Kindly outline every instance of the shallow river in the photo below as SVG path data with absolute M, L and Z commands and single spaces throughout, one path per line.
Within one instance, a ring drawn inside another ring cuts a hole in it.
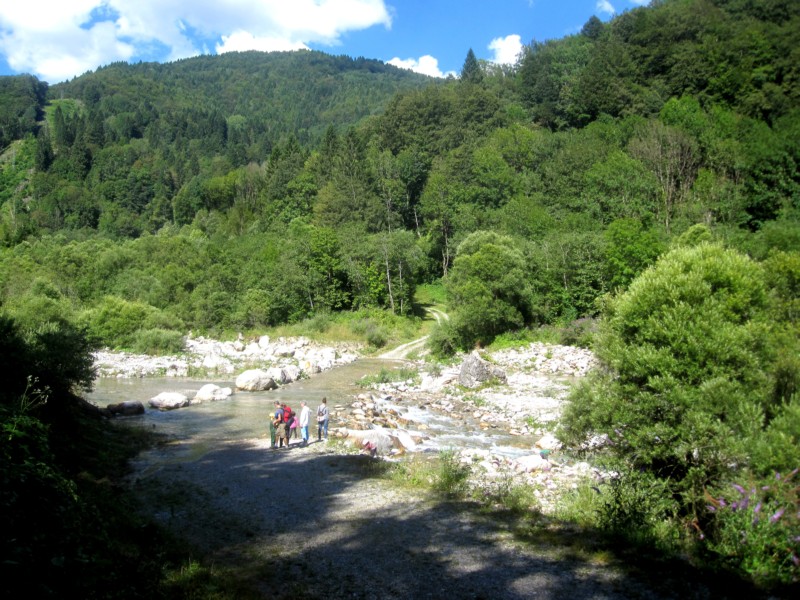
M 121 418 L 131 425 L 140 425 L 191 443 L 195 452 L 201 453 L 218 442 L 263 437 L 268 433 L 268 420 L 276 400 L 289 404 L 294 410 L 299 411 L 301 401 L 306 401 L 312 410 L 312 417 L 323 396 L 327 397 L 329 407 L 340 404 L 346 407 L 354 400 L 354 396 L 365 391 L 354 384 L 364 375 L 376 373 L 382 368 L 403 363 L 376 359 L 361 359 L 353 363 L 339 367 L 269 392 L 240 392 L 223 401 L 210 402 L 170 411 L 160 411 L 149 408 L 148 400 L 161 392 L 180 392 L 191 398 L 205 383 L 214 383 L 222 387 L 234 387 L 233 380 L 205 380 L 174 378 L 98 379 L 87 399 L 101 407 L 128 400 L 138 400 L 147 408 L 143 416 Z M 394 406 L 415 423 L 424 423 L 432 437 L 419 448 L 436 450 L 448 447 L 486 449 L 502 455 L 513 456 L 529 452 L 534 439 L 509 436 L 503 429 L 481 431 L 471 419 L 456 421 L 444 415 L 434 413 L 409 402 L 401 402 Z M 384 409 L 391 405 L 383 404 Z

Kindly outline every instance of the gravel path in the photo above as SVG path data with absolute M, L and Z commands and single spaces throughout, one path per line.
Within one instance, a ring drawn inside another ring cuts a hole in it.
M 578 531 L 537 529 L 526 534 L 513 530 L 512 520 L 479 512 L 475 507 L 446 502 L 373 476 L 384 463 L 360 456 L 338 454 L 325 442 L 272 451 L 264 438 L 236 440 L 211 448 L 195 448 L 188 442 L 175 442 L 145 454 L 137 467 L 135 486 L 150 503 L 159 520 L 197 546 L 215 564 L 233 567 L 268 598 L 420 599 L 425 598 L 517 599 L 528 598 L 694 598 L 721 597 L 675 572 L 636 574 L 606 554 L 585 552 Z

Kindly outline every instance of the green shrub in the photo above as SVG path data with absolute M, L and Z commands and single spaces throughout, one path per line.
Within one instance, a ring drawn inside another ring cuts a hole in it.
M 309 319 L 307 320 L 306 324 L 309 330 L 316 333 L 325 333 L 331 327 L 331 316 L 329 312 L 319 312 Z
M 583 348 L 591 348 L 597 329 L 597 324 L 596 320 L 588 318 L 583 318 L 571 322 L 560 329 L 560 335 L 559 342 L 561 345 L 582 347 Z
M 456 332 L 451 324 L 449 320 L 440 323 L 433 329 L 427 341 L 427 346 L 435 356 L 441 357 L 452 356 L 457 352 L 459 345 Z
M 379 372 L 373 375 L 365 376 L 356 382 L 356 385 L 363 387 L 370 387 L 382 384 L 403 381 L 419 381 L 419 374 L 415 369 L 407 368 L 389 369 L 383 366 Z
M 471 470 L 469 466 L 460 462 L 458 453 L 451 450 L 446 450 L 439 453 L 439 462 L 433 485 L 433 489 L 446 496 L 456 498 L 464 496 L 468 489 L 468 482 Z
M 88 314 L 89 329 L 93 336 L 103 345 L 114 348 L 131 346 L 134 334 L 144 327 L 146 320 L 157 310 L 152 307 L 139 302 L 130 302 L 114 296 L 106 296 Z
M 614 537 L 618 537 L 630 543 L 644 545 L 654 545 L 661 541 L 658 536 L 659 526 L 675 514 L 676 506 L 670 497 L 667 485 L 663 482 L 646 473 L 629 471 L 613 479 L 601 490 L 602 496 L 598 509 L 598 521 L 600 528 Z
M 732 484 L 728 491 L 715 497 L 708 494 L 708 507 L 711 517 L 707 531 L 709 535 L 701 534 L 708 546 L 724 565 L 746 574 L 762 585 L 790 584 L 800 580 L 800 501 L 800 488 L 795 478 L 798 468 L 786 475 L 775 472 L 774 477 L 755 482 L 743 482 L 744 485 Z
M 578 387 L 564 413 L 562 439 L 582 437 L 588 432 L 605 433 L 613 442 L 611 452 L 635 470 L 645 470 L 668 482 L 672 493 L 683 496 L 686 510 L 692 512 L 701 507 L 704 487 L 725 475 L 733 464 L 744 464 L 749 440 L 760 433 L 764 410 L 769 403 L 767 379 L 771 355 L 769 330 L 762 323 L 767 300 L 760 267 L 741 254 L 708 244 L 672 250 L 630 285 L 629 289 L 611 301 L 595 350 L 609 370 L 592 378 L 589 388 Z
M 369 345 L 375 348 L 380 348 L 385 346 L 388 340 L 388 332 L 381 326 L 372 324 L 366 328 L 365 337 Z
M 707 512 L 708 492 L 733 479 L 758 479 L 778 469 L 795 468 L 800 460 L 800 407 L 796 401 L 797 366 L 792 357 L 796 347 L 791 306 L 782 295 L 795 286 L 767 288 L 765 270 L 746 256 L 702 240 L 695 245 L 676 247 L 630 284 L 628 290 L 609 300 L 594 349 L 606 368 L 575 388 L 563 416 L 558 438 L 577 447 L 590 435 L 603 434 L 609 439 L 605 451 L 613 468 L 624 474 L 611 488 L 599 517 L 604 528 L 646 543 L 663 543 L 681 523 L 702 524 Z M 755 541 L 742 544 L 740 537 L 749 534 L 742 511 L 718 511 L 717 523 L 709 529 L 712 551 L 729 558 L 730 565 L 764 582 L 786 582 L 788 565 L 798 559 L 795 547 L 778 561 L 766 560 L 787 539 L 762 523 L 752 530 Z M 790 510 L 796 515 L 796 497 Z M 759 502 L 750 494 L 750 505 Z
M 531 322 L 530 285 L 526 272 L 524 256 L 512 239 L 491 231 L 475 231 L 460 244 L 446 283 L 452 311 L 448 326 L 452 331 L 448 341 L 461 350 L 468 350 L 476 345 L 485 346 L 491 343 L 496 336 L 510 330 L 518 329 Z M 440 342 L 436 351 L 446 353 L 446 348 Z
M 181 353 L 185 348 L 185 338 L 180 332 L 162 329 L 147 329 L 135 332 L 132 337 L 131 348 L 134 352 L 152 355 L 164 355 Z

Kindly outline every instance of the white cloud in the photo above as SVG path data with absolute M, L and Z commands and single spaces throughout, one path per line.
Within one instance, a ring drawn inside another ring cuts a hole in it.
M 154 47 L 165 48 L 167 61 L 199 54 L 209 45 L 214 45 L 218 52 L 237 50 L 280 50 L 306 48 L 308 44 L 337 45 L 344 33 L 380 25 L 391 28 L 391 16 L 384 0 L 40 0 L 36 2 L 0 2 L 0 50 L 13 70 L 31 72 L 50 82 L 57 82 L 110 62 L 145 55 Z
M 596 10 L 600 13 L 611 15 L 616 13 L 615 9 L 609 0 L 598 0 L 596 6 Z
M 650 2 L 650 0 L 630 0 L 631 3 L 635 5 L 640 6 L 648 5 Z
M 501 38 L 494 38 L 487 47 L 494 52 L 494 56 L 490 61 L 499 64 L 515 64 L 522 50 L 522 44 L 520 35 L 514 34 Z
M 302 42 L 293 42 L 286 39 L 271 37 L 256 37 L 252 33 L 240 30 L 232 33 L 230 36 L 223 35 L 221 44 L 217 43 L 215 47 L 218 54 L 233 51 L 257 50 L 266 52 L 271 51 L 287 51 L 304 49 L 308 49 L 308 46 Z
M 395 66 L 413 71 L 422 74 L 434 77 L 446 77 L 450 75 L 457 75 L 451 71 L 444 74 L 439 68 L 437 59 L 430 55 L 426 55 L 416 59 L 411 58 L 407 59 L 401 59 L 396 57 L 386 62 Z

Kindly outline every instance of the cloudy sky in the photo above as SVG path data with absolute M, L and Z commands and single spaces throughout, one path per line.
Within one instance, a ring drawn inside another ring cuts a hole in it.
M 606 21 L 615 14 L 648 2 L 639 0 L 0 0 L 0 75 L 31 73 L 50 83 L 60 82 L 115 61 L 169 61 L 197 55 L 249 50 L 288 50 L 308 48 L 336 54 L 374 58 L 438 77 L 460 70 L 469 47 L 479 58 L 501 63 L 513 63 L 523 44 L 575 34 L 593 14 Z

